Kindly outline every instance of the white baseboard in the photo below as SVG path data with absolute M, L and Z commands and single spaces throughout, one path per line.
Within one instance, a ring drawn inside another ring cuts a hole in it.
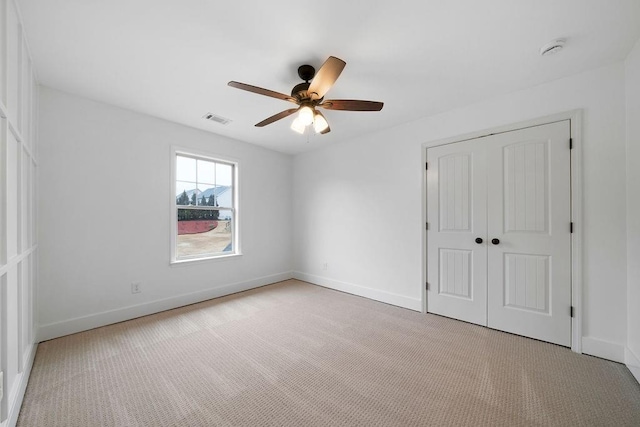
M 586 354 L 621 363 L 625 363 L 625 349 L 624 345 L 598 339 L 591 337 L 582 337 L 582 353 Z
M 16 425 L 30 375 L 37 350 L 37 342 L 29 348 L 26 358 L 23 372 L 17 376 L 18 386 L 17 392 L 11 402 L 8 402 L 8 416 L 6 422 L 7 427 L 13 427 Z
M 39 326 L 38 331 L 38 338 L 39 342 L 103 326 L 128 320 L 195 303 L 252 289 L 292 278 L 292 272 L 288 271 L 272 275 L 256 278 L 248 281 L 229 284 L 206 290 L 171 297 L 103 312 Z
M 415 299 L 385 291 L 370 288 L 362 286 L 335 280 L 298 271 L 293 271 L 293 278 L 332 289 L 356 295 L 397 306 L 417 311 L 422 311 L 422 301 L 419 299 Z
M 640 383 L 640 358 L 632 351 L 627 347 L 625 347 L 625 364 L 637 381 Z

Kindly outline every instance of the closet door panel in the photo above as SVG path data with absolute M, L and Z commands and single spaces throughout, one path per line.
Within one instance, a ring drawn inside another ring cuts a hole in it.
M 487 150 L 488 220 L 488 327 L 567 346 L 571 345 L 571 325 L 570 316 L 571 294 L 570 173 L 569 120 L 486 137 Z
M 427 304 L 429 312 L 459 319 L 482 325 L 486 325 L 486 177 L 486 162 L 484 144 L 475 141 L 458 143 L 427 149 L 427 158 L 429 166 L 427 173 L 427 212 L 429 227 L 428 232 L 428 281 Z M 477 238 L 483 239 L 483 243 L 476 243 Z

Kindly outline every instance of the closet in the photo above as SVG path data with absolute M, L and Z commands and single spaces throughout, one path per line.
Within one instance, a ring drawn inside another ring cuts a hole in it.
M 429 284 L 427 294 L 427 311 L 489 327 L 566 346 L 571 346 L 571 185 L 570 120 L 556 122 L 429 148 L 427 152 L 427 279 Z

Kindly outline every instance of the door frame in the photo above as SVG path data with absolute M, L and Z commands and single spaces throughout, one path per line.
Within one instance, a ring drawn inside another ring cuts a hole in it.
M 572 141 L 572 149 L 570 154 L 571 196 L 571 221 L 573 225 L 573 232 L 571 236 L 571 298 L 573 309 L 573 316 L 571 320 L 571 350 L 577 353 L 582 353 L 582 326 L 583 310 L 582 297 L 583 293 L 582 278 L 582 267 L 583 209 L 582 204 L 583 196 L 582 153 L 582 109 L 577 109 L 520 122 L 486 129 L 456 136 L 424 142 L 421 147 L 423 178 L 421 195 L 422 199 L 422 283 L 421 288 L 422 312 L 427 314 L 427 293 L 426 289 L 427 277 L 427 170 L 426 166 L 428 148 L 460 142 L 512 131 L 568 120 L 570 121 L 570 137 Z

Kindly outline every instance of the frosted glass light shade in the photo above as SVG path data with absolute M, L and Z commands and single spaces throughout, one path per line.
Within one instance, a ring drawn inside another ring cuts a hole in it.
M 302 106 L 304 107 L 301 107 L 298 113 L 298 120 L 300 120 L 303 125 L 306 126 L 312 124 L 314 120 L 314 112 L 311 107 L 306 106 Z
M 328 124 L 326 120 L 322 115 L 318 114 L 316 114 L 314 118 L 314 129 L 316 133 L 320 133 L 328 128 Z
M 305 130 L 306 126 L 307 125 L 304 125 L 300 119 L 300 117 L 296 117 L 296 119 L 292 122 L 291 127 L 291 129 L 298 133 L 303 134 Z

